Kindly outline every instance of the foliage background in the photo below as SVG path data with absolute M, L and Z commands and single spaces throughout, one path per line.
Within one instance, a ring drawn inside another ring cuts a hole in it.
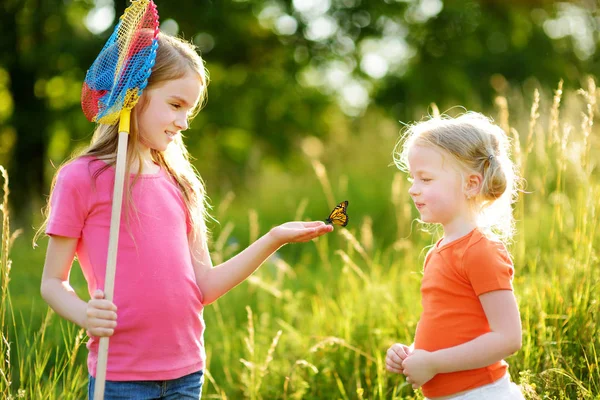
M 520 376 L 534 396 L 568 398 L 596 396 L 600 382 L 597 366 L 597 252 L 598 142 L 593 123 L 597 116 L 594 77 L 598 77 L 598 2 L 586 1 L 293 0 L 225 0 L 177 1 L 156 0 L 164 31 L 185 36 L 199 46 L 211 77 L 208 103 L 186 134 L 186 142 L 207 185 L 217 223 L 212 226 L 214 262 L 229 257 L 275 224 L 294 218 L 323 219 L 336 201 L 350 199 L 351 227 L 315 244 L 285 247 L 250 280 L 207 309 L 207 340 L 213 378 L 207 386 L 207 396 L 342 398 L 412 396 L 411 391 L 381 369 L 382 352 L 392 341 L 410 341 L 419 312 L 418 282 L 423 247 L 437 238 L 419 230 L 401 177 L 391 165 L 391 153 L 403 126 L 439 109 L 454 115 L 471 108 L 494 117 L 522 149 L 522 168 L 531 192 L 518 203 L 519 234 L 512 249 L 520 276 L 515 282 L 524 321 L 525 348 L 511 360 L 515 381 Z M 57 166 L 89 141 L 93 128 L 80 111 L 79 100 L 82 78 L 126 6 L 123 0 L 4 0 L 0 5 L 0 162 L 9 170 L 11 226 L 22 229 L 13 246 L 10 294 L 3 295 L 2 312 L 4 394 L 40 399 L 64 392 L 77 399 L 85 385 L 83 333 L 49 313 L 38 293 L 46 240 L 33 250 L 30 242 Z M 2 286 L 8 294 L 8 223 L 5 219 Z M 71 277 L 81 297 L 87 297 L 77 266 Z

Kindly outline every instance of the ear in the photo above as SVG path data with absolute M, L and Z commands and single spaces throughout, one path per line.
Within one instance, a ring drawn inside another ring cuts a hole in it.
M 477 196 L 481 189 L 483 179 L 480 174 L 471 174 L 466 176 L 465 183 L 465 195 L 467 199 L 471 199 Z

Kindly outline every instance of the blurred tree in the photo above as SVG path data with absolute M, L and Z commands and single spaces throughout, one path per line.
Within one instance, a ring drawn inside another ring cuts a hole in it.
M 598 33 L 596 20 L 597 8 L 592 8 L 590 12 L 574 4 L 543 1 L 531 2 L 470 1 L 466 2 L 447 2 L 440 13 L 423 24 L 409 30 L 408 38 L 417 51 L 405 75 L 388 77 L 374 97 L 378 104 L 393 105 L 396 117 L 407 116 L 399 112 L 408 108 L 414 103 L 423 104 L 436 101 L 442 110 L 458 104 L 478 108 L 492 105 L 494 96 L 505 91 L 510 83 L 516 87 L 529 79 L 536 79 L 542 87 L 555 87 L 559 79 L 564 79 L 567 85 L 575 87 L 583 83 L 587 74 L 597 75 L 600 71 L 597 59 Z M 578 35 L 587 36 L 591 42 L 586 54 L 581 52 L 576 43 Z M 547 35 L 552 34 L 552 24 L 559 24 L 561 29 L 567 29 L 564 35 L 553 40 Z M 568 30 L 574 23 L 580 25 L 579 34 L 573 36 Z M 572 22 L 573 13 L 580 15 Z
M 587 73 L 597 73 L 599 67 L 594 57 L 598 43 L 597 10 L 593 2 L 513 1 L 454 1 L 426 0 L 369 2 L 358 0 L 237 0 L 188 3 L 157 0 L 163 16 L 168 16 L 175 32 L 184 33 L 202 49 L 213 77 L 207 109 L 197 119 L 188 141 L 204 167 L 242 178 L 254 175 L 261 159 L 290 160 L 289 145 L 303 135 L 321 136 L 335 132 L 332 116 L 341 111 L 350 117 L 360 116 L 368 106 L 383 107 L 393 119 L 407 121 L 415 118 L 414 113 L 433 101 L 445 109 L 458 104 L 477 109 L 493 104 L 492 97 L 510 84 L 519 85 L 533 77 L 543 85 L 554 87 L 560 79 L 575 87 Z M 579 42 L 587 43 L 586 53 L 581 51 Z
M 543 86 L 554 86 L 562 78 L 568 84 L 578 85 L 587 74 L 598 74 L 599 7 L 596 1 L 584 0 L 569 2 L 542 0 L 521 1 L 439 0 L 387 0 L 375 2 L 356 0 L 307 0 L 273 1 L 264 3 L 257 15 L 270 23 L 272 30 L 296 47 L 296 54 L 307 55 L 296 59 L 311 77 L 315 86 L 336 95 L 342 108 L 348 115 L 359 115 L 369 103 L 385 107 L 395 119 L 410 118 L 415 106 L 436 102 L 450 106 L 458 104 L 478 106 L 489 103 L 495 91 L 504 89 L 503 82 L 517 85 L 534 76 Z M 293 34 L 288 27 L 295 24 Z
M 275 35 L 257 17 L 263 2 L 251 1 L 221 1 L 175 2 L 163 0 L 156 0 L 162 22 L 161 29 L 182 35 L 197 45 L 206 61 L 211 78 L 209 89 L 209 100 L 205 109 L 199 114 L 187 135 L 187 143 L 193 155 L 197 157 L 203 174 L 226 176 L 234 185 L 246 181 L 257 172 L 261 162 L 281 162 L 289 158 L 293 143 L 306 134 L 323 137 L 328 133 L 327 115 L 331 101 L 328 97 L 311 87 L 298 85 L 297 74 L 303 66 L 294 60 L 295 46 L 286 44 L 285 38 Z
M 71 127 L 70 119 L 79 108 L 78 93 L 82 73 L 79 62 L 86 59 L 90 53 L 88 44 L 94 39 L 83 25 L 83 20 L 90 5 L 84 1 L 63 2 L 56 0 L 7 0 L 0 7 L 0 26 L 2 30 L 0 66 L 8 72 L 10 93 L 15 106 L 12 113 L 2 124 L 12 127 L 16 133 L 13 147 L 9 150 L 9 174 L 11 178 L 11 197 L 18 223 L 23 225 L 31 223 L 31 207 L 40 205 L 41 193 L 47 192 L 47 182 L 45 177 L 48 149 L 55 125 Z

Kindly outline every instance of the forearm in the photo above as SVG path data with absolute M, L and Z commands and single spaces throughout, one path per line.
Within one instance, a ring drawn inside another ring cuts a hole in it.
M 203 304 L 209 304 L 213 302 L 243 281 L 249 276 L 271 255 L 279 248 L 282 244 L 276 240 L 270 232 L 257 240 L 244 250 L 234 257 L 221 264 L 207 270 L 203 275 L 198 278 L 198 285 L 203 295 Z
M 463 344 L 453 347 L 436 351 L 432 353 L 434 360 L 435 368 L 438 373 L 446 373 L 481 368 L 490 365 L 507 357 L 517 351 L 521 346 L 521 337 L 512 337 L 499 332 L 490 332 L 475 339 Z
M 62 281 L 56 278 L 48 278 L 43 281 L 41 287 L 41 294 L 44 299 L 54 311 L 62 317 L 76 324 L 81 327 L 84 327 L 86 315 L 86 311 L 87 303 L 80 299 L 67 281 Z

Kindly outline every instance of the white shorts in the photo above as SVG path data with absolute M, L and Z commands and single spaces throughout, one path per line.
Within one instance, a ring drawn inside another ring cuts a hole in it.
M 507 373 L 500 379 L 493 383 L 460 393 L 460 394 L 443 397 L 444 399 L 459 400 L 524 400 L 524 397 L 519 387 L 515 383 L 511 382 L 509 374 Z

